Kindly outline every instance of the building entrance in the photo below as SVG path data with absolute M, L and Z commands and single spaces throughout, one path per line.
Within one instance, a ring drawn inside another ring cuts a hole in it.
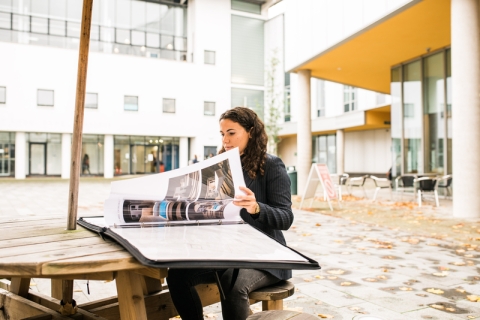
M 14 168 L 12 168 L 12 164 L 15 162 L 11 162 L 11 155 L 15 152 L 11 149 L 15 146 L 9 143 L 4 143 L 0 142 L 0 176 L 10 176 L 13 172 Z
M 46 156 L 47 158 L 46 149 L 46 143 L 29 143 L 29 152 L 30 156 L 29 161 L 29 175 L 46 175 Z
M 159 157 L 159 146 L 130 145 L 130 163 L 131 173 L 135 174 L 154 173 L 159 172 L 159 168 L 160 162 L 158 161 Z

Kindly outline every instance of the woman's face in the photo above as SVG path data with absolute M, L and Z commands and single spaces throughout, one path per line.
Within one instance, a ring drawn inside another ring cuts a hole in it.
M 242 154 L 247 146 L 250 135 L 240 124 L 229 119 L 222 119 L 220 122 L 220 132 L 222 136 L 222 144 L 226 151 L 230 150 L 238 146 L 240 154 Z

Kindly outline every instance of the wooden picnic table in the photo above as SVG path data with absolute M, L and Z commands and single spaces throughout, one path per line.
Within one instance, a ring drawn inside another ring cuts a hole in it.
M 122 247 L 108 239 L 103 239 L 98 235 L 80 226 L 75 230 L 66 230 L 66 217 L 33 217 L 29 219 L 20 219 L 0 220 L 0 279 L 10 279 L 0 281 L 0 308 L 12 319 L 25 319 L 30 317 L 40 319 L 66 319 L 58 313 L 63 290 L 73 290 L 67 286 L 73 279 L 98 280 L 116 280 L 117 296 L 80 305 L 75 319 L 120 319 L 124 320 L 159 319 L 169 319 L 177 314 L 168 291 L 161 285 L 167 274 L 167 269 L 148 268 L 142 265 Z M 215 285 L 204 285 L 197 288 L 204 306 L 220 301 L 218 291 Z M 49 278 L 52 282 L 51 296 L 36 293 L 29 289 L 31 278 Z

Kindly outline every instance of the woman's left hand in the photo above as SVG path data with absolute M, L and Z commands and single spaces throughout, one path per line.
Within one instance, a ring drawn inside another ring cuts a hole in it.
M 242 207 L 246 209 L 248 213 L 252 214 L 256 214 L 255 213 L 257 206 L 257 202 L 255 196 L 255 194 L 249 189 L 245 187 L 241 186 L 240 185 L 240 190 L 244 191 L 246 195 L 236 195 L 234 199 L 234 204 L 238 206 Z

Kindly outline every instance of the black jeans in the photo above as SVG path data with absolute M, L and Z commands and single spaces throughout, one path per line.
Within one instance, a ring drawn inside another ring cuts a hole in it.
M 249 293 L 259 288 L 275 284 L 281 280 L 265 271 L 253 269 L 240 269 L 234 285 L 230 292 L 233 269 L 217 270 L 221 284 L 226 296 L 226 300 L 221 300 L 222 308 L 222 315 L 225 320 L 245 320 L 249 315 L 249 302 L 248 297 Z M 169 269 L 167 280 L 168 285 L 173 302 L 182 320 L 194 320 L 203 319 L 203 308 L 195 286 L 199 284 L 203 284 L 216 283 L 214 272 L 212 269 Z

